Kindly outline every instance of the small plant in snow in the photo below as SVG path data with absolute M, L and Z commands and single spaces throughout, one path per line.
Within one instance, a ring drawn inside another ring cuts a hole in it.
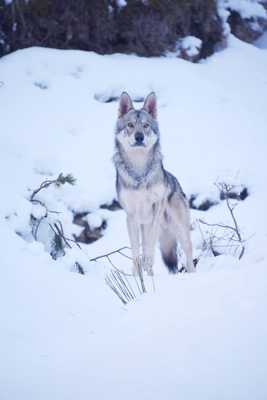
M 200 219 L 198 220 L 199 224 L 199 228 L 202 236 L 202 254 L 211 254 L 215 257 L 222 254 L 231 254 L 238 257 L 238 260 L 242 258 L 245 252 L 245 241 L 243 237 L 234 211 L 238 204 L 238 199 L 237 194 L 234 201 L 233 199 L 233 193 L 235 193 L 235 186 L 224 182 L 215 183 L 219 191 L 221 199 L 224 199 L 226 203 L 226 207 L 230 218 L 231 223 L 227 224 L 223 222 L 217 223 L 210 223 Z M 201 229 L 201 225 L 207 227 L 205 232 Z M 243 191 L 239 192 L 243 194 Z
M 111 268 L 110 272 L 106 275 L 105 282 L 120 300 L 124 305 L 136 298 L 138 294 L 140 295 L 147 292 L 143 273 L 142 268 L 139 269 L 137 276 L 131 273 L 127 273 L 121 270 L 115 265 L 111 259 L 112 254 L 118 254 L 131 260 L 133 259 L 125 253 L 125 249 L 131 249 L 126 246 L 113 251 L 99 256 L 94 258 L 90 259 L 90 261 L 96 262 L 100 259 L 106 258 L 110 264 Z M 152 280 L 153 290 L 155 291 L 154 279 L 152 275 Z M 135 285 L 137 289 L 134 290 Z
M 52 180 L 46 180 L 43 182 L 41 184 L 36 190 L 34 190 L 30 198 L 30 201 L 33 202 L 37 202 L 41 203 L 40 201 L 35 199 L 35 196 L 42 190 L 49 187 L 50 185 L 54 184 L 58 187 L 67 183 L 74 185 L 76 180 L 75 179 L 71 174 L 68 174 L 64 176 L 61 172 L 58 177 L 56 179 Z
M 51 255 L 54 260 L 61 256 L 65 255 L 65 247 L 71 248 L 70 242 L 76 242 L 72 239 L 66 238 L 63 227 L 62 222 L 54 216 L 60 214 L 60 212 L 49 209 L 44 200 L 39 197 L 41 191 L 45 190 L 52 186 L 60 187 L 66 184 L 75 185 L 75 178 L 70 174 L 65 175 L 61 172 L 56 179 L 43 181 L 38 188 L 33 191 L 30 197 L 30 202 L 35 205 L 31 214 L 32 234 L 35 240 L 38 240 L 38 235 L 41 224 L 46 220 L 46 225 L 49 230 L 51 239 L 51 243 L 47 245 L 49 249 Z

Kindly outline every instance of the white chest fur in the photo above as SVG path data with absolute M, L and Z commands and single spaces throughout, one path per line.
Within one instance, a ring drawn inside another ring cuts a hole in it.
M 161 183 L 153 185 L 149 188 L 139 188 L 135 190 L 131 189 L 122 188 L 119 195 L 119 199 L 122 206 L 128 214 L 132 215 L 137 219 L 140 224 L 147 223 L 151 221 L 153 217 L 153 210 L 158 207 L 161 202 L 165 200 L 166 194 L 166 187 Z

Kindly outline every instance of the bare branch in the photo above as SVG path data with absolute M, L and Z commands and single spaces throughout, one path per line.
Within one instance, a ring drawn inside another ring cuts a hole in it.
M 210 251 L 215 256 L 222 254 L 216 249 L 220 248 L 231 249 L 231 253 L 235 256 L 238 251 L 239 253 L 238 259 L 240 259 L 243 257 L 245 250 L 244 242 L 238 224 L 236 217 L 234 212 L 235 208 L 238 204 L 237 202 L 233 203 L 231 197 L 235 186 L 228 184 L 224 182 L 220 182 L 215 184 L 220 192 L 221 196 L 226 202 L 227 209 L 230 215 L 233 224 L 215 223 L 209 223 L 201 219 L 198 220 L 198 224 L 200 232 L 202 237 L 203 243 L 203 251 Z M 205 237 L 200 224 L 205 225 L 212 228 L 216 229 L 208 233 L 208 237 Z M 223 240 L 226 244 L 222 244 Z
M 76 240 L 68 238 L 65 236 L 63 228 L 61 221 L 58 221 L 53 224 L 49 224 L 50 228 L 52 229 L 55 234 L 62 238 L 63 242 L 65 243 L 68 248 L 72 248 L 72 247 L 69 242 L 73 242 L 80 250 L 81 248 L 81 247 L 79 243 Z
M 132 257 L 129 256 L 120 251 L 119 250 L 119 254 L 120 254 L 126 258 L 130 260 L 133 260 Z
M 39 201 L 40 200 L 35 200 L 35 196 L 42 190 L 48 187 L 52 184 L 56 182 L 56 180 L 47 180 L 43 182 L 42 182 L 40 186 L 35 190 L 32 193 L 30 199 L 31 202 L 35 201 L 38 202 L 43 205 L 44 204 Z
M 229 225 L 226 225 L 218 223 L 209 223 L 201 219 L 197 220 L 202 224 L 212 227 L 220 227 L 220 228 L 233 230 L 235 233 L 236 231 L 237 230 L 233 227 Z
M 245 250 L 243 243 L 244 242 L 241 235 L 240 231 L 234 212 L 234 210 L 238 203 L 232 204 L 230 202 L 229 196 L 225 196 L 226 204 L 231 216 L 232 220 L 234 224 L 234 228 L 232 227 L 233 231 L 234 230 L 239 242 L 241 246 L 241 251 L 238 258 L 240 259 L 243 257 Z M 233 188 L 234 187 L 223 182 L 222 183 L 218 183 L 217 186 L 221 191 L 222 193 L 226 193 L 228 194 Z
M 42 190 L 47 188 L 51 185 L 54 184 L 58 186 L 63 185 L 66 183 L 68 183 L 72 185 L 74 185 L 76 181 L 74 177 L 71 174 L 63 175 L 61 172 L 58 177 L 56 179 L 52 180 L 47 180 L 41 183 L 41 185 L 37 189 L 32 192 L 30 199 L 30 201 L 33 201 L 36 195 Z
M 130 249 L 129 247 L 125 246 L 121 248 L 120 248 L 105 254 L 98 256 L 94 258 L 92 258 L 88 261 L 97 261 L 99 259 L 104 258 L 116 253 L 121 253 L 122 250 L 126 249 Z M 125 256 L 127 255 L 122 254 Z M 129 258 L 128 256 L 127 258 Z
M 68 248 L 72 248 L 72 247 L 68 242 L 68 241 L 65 237 L 63 232 L 62 231 L 62 226 L 60 227 L 56 224 L 58 223 L 54 223 L 54 228 L 50 223 L 49 225 L 56 235 L 57 235 L 63 240 L 65 244 Z

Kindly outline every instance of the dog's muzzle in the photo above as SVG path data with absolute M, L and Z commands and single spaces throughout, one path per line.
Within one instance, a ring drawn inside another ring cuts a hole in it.
M 144 134 L 141 132 L 137 132 L 135 135 L 135 145 L 144 145 Z

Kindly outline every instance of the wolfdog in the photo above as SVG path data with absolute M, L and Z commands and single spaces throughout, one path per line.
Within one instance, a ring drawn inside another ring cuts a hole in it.
M 132 101 L 128 93 L 124 92 L 120 95 L 119 106 L 119 112 L 115 132 L 115 153 L 113 159 L 116 170 L 116 188 L 119 202 L 127 214 L 127 225 L 133 258 L 133 272 L 137 273 L 142 267 L 148 274 L 153 275 L 154 256 L 156 243 L 159 239 L 162 258 L 170 273 L 178 273 L 177 242 L 179 242 L 186 256 L 186 263 L 185 268 L 188 273 L 195 270 L 192 257 L 192 247 L 190 235 L 190 220 L 188 203 L 181 187 L 177 179 L 163 168 L 159 129 L 157 118 L 157 107 L 156 96 L 154 92 L 150 93 L 145 100 L 143 106 L 140 110 L 134 109 Z M 140 254 L 140 241 L 142 245 L 142 254 Z

